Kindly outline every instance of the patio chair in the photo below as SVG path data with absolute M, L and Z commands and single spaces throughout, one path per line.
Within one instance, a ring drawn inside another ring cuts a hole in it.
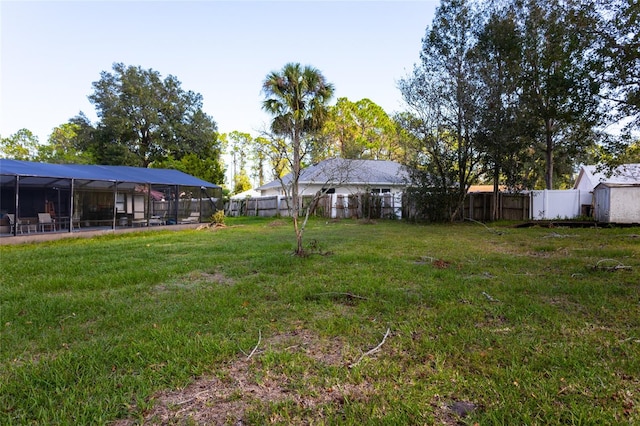
M 134 227 L 138 226 L 142 227 L 143 226 L 147 226 L 147 218 L 146 220 L 144 211 L 137 211 L 133 213 L 132 226 Z
M 74 212 L 72 217 L 71 220 L 71 224 L 72 230 L 81 228 L 81 216 L 78 212 Z
M 53 219 L 49 213 L 38 213 L 38 223 L 40 230 L 40 232 L 44 232 L 46 228 L 50 228 L 48 229 L 55 232 L 55 223 Z
M 149 225 L 154 226 L 152 225 L 157 225 L 161 226 L 166 224 L 166 210 L 163 215 L 152 215 L 149 220 Z
M 7 217 L 9 221 L 9 225 L 10 233 L 12 234 L 19 231 L 22 233 L 22 229 L 17 227 L 19 223 L 16 223 L 15 216 L 14 214 L 6 214 Z
M 32 229 L 36 232 L 36 225 L 30 224 L 29 220 L 24 221 L 20 218 L 16 219 L 14 214 L 6 214 L 9 221 L 10 231 L 13 235 L 15 229 L 16 233 L 24 234 L 26 228 L 27 233 L 30 233 Z
M 199 223 L 200 221 L 200 213 L 196 211 L 192 212 L 191 212 L 189 217 L 184 218 L 180 220 L 180 224 L 184 224 Z

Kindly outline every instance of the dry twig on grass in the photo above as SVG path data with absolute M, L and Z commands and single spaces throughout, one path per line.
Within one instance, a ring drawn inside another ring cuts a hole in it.
M 498 231 L 494 229 L 490 228 L 485 224 L 483 223 L 470 218 L 466 218 L 464 219 L 478 224 L 479 224 L 483 226 L 490 232 L 494 233 L 498 235 L 502 235 L 505 233 L 502 231 Z
M 259 337 L 258 341 L 256 345 L 251 352 L 247 357 L 246 360 L 249 360 L 254 354 L 258 348 L 261 342 L 261 332 L 259 329 Z
M 210 392 L 208 389 L 203 391 L 197 393 L 197 394 L 190 398 L 186 400 L 177 402 L 175 404 L 178 406 L 186 404 L 193 401 L 197 399 L 202 395 L 207 393 Z M 180 410 L 180 412 L 182 411 L 184 410 Z
M 632 270 L 631 266 L 624 265 L 620 262 L 613 259 L 600 259 L 591 269 L 597 270 L 608 271 L 612 272 L 620 270 Z M 608 266 L 602 264 L 606 262 L 613 263 L 617 262 L 617 264 Z
M 566 234 L 560 234 L 556 232 L 552 232 L 552 233 L 546 235 L 542 238 L 559 238 L 576 237 L 576 235 Z
M 486 292 L 483 291 L 482 294 L 491 302 L 499 302 L 499 300 L 493 297 Z
M 388 328 L 381 342 L 374 348 L 361 355 L 361 357 L 355 362 L 349 365 L 349 368 L 352 368 L 359 364 L 365 357 L 370 355 L 378 351 L 385 342 L 387 338 L 390 333 L 390 328 Z
M 368 298 L 351 293 L 347 292 L 325 292 L 323 293 L 319 293 L 316 295 L 321 296 L 329 295 L 338 296 L 344 296 L 351 299 L 355 299 L 368 300 Z

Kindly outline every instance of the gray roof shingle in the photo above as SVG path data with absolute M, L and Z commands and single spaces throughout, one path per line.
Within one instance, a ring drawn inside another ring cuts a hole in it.
M 299 181 L 300 185 L 316 184 L 339 185 L 405 185 L 408 181 L 408 175 L 403 165 L 396 162 L 383 160 L 367 160 L 353 159 L 331 158 L 315 164 L 302 170 Z M 280 180 L 275 180 L 258 188 L 258 190 L 265 190 L 280 187 Z M 290 173 L 282 178 L 285 185 L 291 184 L 292 174 Z

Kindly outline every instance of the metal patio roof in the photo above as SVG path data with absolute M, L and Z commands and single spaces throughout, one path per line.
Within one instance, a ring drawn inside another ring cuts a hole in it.
M 4 159 L 0 159 L 0 180 L 2 184 L 6 184 L 17 176 L 21 177 L 86 180 L 91 181 L 122 182 L 142 184 L 173 185 L 212 188 L 219 188 L 219 186 L 195 177 L 177 170 L 169 169 L 159 169 L 121 166 L 88 165 L 66 164 L 53 164 Z

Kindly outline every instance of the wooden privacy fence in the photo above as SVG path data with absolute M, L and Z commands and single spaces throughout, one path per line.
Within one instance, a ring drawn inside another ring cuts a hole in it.
M 497 212 L 496 219 L 511 220 L 529 220 L 531 208 L 530 210 L 531 201 L 530 194 L 526 193 L 502 193 L 498 193 Z M 494 204 L 494 193 L 468 193 L 465 199 L 464 208 L 464 218 L 480 221 L 492 221 L 492 207 Z
M 311 215 L 328 218 L 401 218 L 402 213 L 402 199 L 401 194 L 375 194 L 359 193 L 357 194 L 326 194 L 322 196 L 312 205 L 315 197 L 303 195 L 301 199 L 301 215 L 305 212 L 307 207 L 311 207 Z M 224 212 L 229 216 L 258 216 L 263 217 L 288 216 L 291 199 L 283 196 L 267 196 L 241 199 L 233 199 L 228 202 Z

